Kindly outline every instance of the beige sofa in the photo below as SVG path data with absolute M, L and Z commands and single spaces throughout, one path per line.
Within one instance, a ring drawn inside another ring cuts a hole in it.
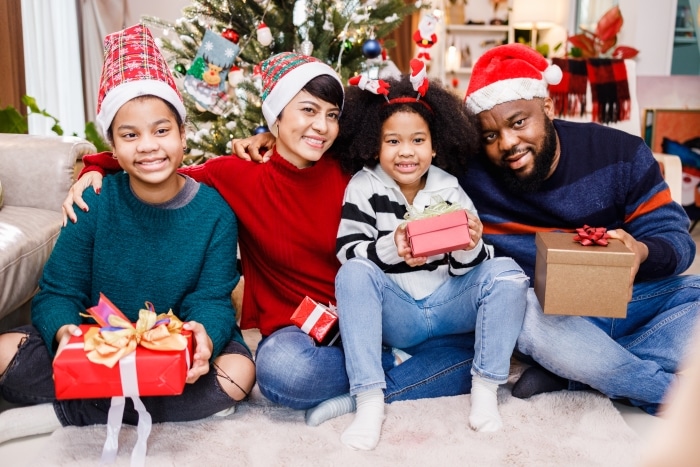
M 61 205 L 73 181 L 75 163 L 85 154 L 97 151 L 91 143 L 76 137 L 40 136 L 12 134 L 0 134 L 0 181 L 4 194 L 4 204 L 0 209 L 0 331 L 29 321 L 30 302 L 37 289 L 37 285 L 45 263 L 51 252 L 61 228 L 62 217 Z

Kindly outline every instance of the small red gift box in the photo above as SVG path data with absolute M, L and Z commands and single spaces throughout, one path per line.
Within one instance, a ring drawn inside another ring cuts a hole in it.
M 183 392 L 192 353 L 192 339 L 190 332 L 182 332 L 187 337 L 188 347 L 180 351 L 154 351 L 139 345 L 134 352 L 122 358 L 119 363 L 111 368 L 106 365 L 90 362 L 84 349 L 84 336 L 93 325 L 80 325 L 83 336 L 72 336 L 68 344 L 53 362 L 55 391 L 57 399 L 105 398 L 124 395 L 122 384 L 122 369 L 129 359 L 135 358 L 135 373 L 139 396 L 179 395 Z
M 301 329 L 312 337 L 317 343 L 322 344 L 332 345 L 339 335 L 337 314 L 330 308 L 316 302 L 307 296 L 303 300 L 291 317 L 291 321 Z
M 471 241 L 468 224 L 467 212 L 461 209 L 453 212 L 411 221 L 407 223 L 407 233 L 413 256 L 418 257 L 430 256 L 466 248 Z

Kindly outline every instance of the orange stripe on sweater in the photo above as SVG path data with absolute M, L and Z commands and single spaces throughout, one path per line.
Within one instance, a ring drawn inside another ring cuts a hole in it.
M 552 231 L 569 232 L 575 232 L 575 228 L 571 229 L 555 228 L 541 227 L 511 222 L 501 223 L 497 224 L 485 223 L 483 225 L 483 233 L 495 235 L 500 234 L 534 234 L 537 232 L 548 232 Z
M 656 194 L 646 202 L 641 204 L 639 207 L 626 218 L 625 222 L 629 222 L 662 206 L 672 202 L 671 194 L 669 188 L 666 189 Z

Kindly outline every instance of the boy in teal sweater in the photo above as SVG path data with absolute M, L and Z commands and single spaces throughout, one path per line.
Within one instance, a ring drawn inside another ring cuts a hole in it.
M 79 325 L 91 322 L 82 316 L 87 308 L 96 305 L 102 292 L 134 323 L 147 300 L 159 314 L 171 309 L 193 336 L 194 352 L 184 391 L 178 396 L 141 398 L 154 422 L 197 420 L 218 413 L 230 413 L 236 402 L 246 397 L 255 382 L 255 367 L 236 321 L 230 295 L 240 277 L 236 270 L 237 219 L 216 191 L 176 172 L 183 160 L 185 144 L 185 108 L 166 64 L 147 29 L 137 25 L 107 37 L 96 121 L 114 148 L 114 155 L 125 172 L 105 180 L 102 189 L 106 197 L 89 192 L 91 210 L 79 213 L 80 222 L 64 227 L 41 277 L 38 293 L 32 303 L 32 323 L 0 335 L 0 392 L 7 401 L 28 406 L 0 413 L 0 442 L 23 436 L 51 432 L 61 426 L 106 424 L 111 399 L 55 400 L 52 361 L 72 336 L 80 335 Z M 123 422 L 136 425 L 137 411 L 127 403 Z

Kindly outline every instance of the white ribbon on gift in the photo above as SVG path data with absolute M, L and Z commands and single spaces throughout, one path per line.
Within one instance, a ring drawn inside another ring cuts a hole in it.
M 147 442 L 152 426 L 152 418 L 146 409 L 139 396 L 138 381 L 135 356 L 136 352 L 134 351 L 119 360 L 120 374 L 123 396 L 116 396 L 111 398 L 111 404 L 108 412 L 107 435 L 103 448 L 100 464 L 113 464 L 116 460 L 118 449 L 118 438 L 122 423 L 126 397 L 130 397 L 139 416 L 137 427 L 137 441 L 132 451 L 131 460 L 131 467 L 144 467 L 147 448 Z M 66 344 L 65 349 L 84 349 L 84 342 Z M 186 349 L 186 367 L 190 368 L 190 351 Z
M 119 360 L 120 374 L 123 396 L 112 397 L 107 422 L 107 437 L 104 444 L 101 459 L 101 464 L 112 464 L 116 459 L 118 451 L 118 437 L 121 428 L 126 397 L 130 397 L 139 416 L 137 428 L 137 441 L 132 451 L 131 462 L 131 467 L 141 467 L 145 465 L 147 442 L 152 426 L 152 419 L 139 397 L 138 382 L 136 367 L 136 352 L 132 352 Z
M 314 309 L 308 316 L 304 323 L 301 327 L 301 330 L 308 334 L 309 334 L 318 321 L 324 313 L 325 309 L 326 310 L 324 306 L 320 304 L 316 304 Z
M 300 329 L 308 335 L 324 313 L 326 311 L 330 310 L 331 313 L 336 314 L 335 309 L 336 307 L 330 304 L 328 308 L 327 308 L 320 304 L 316 304 L 315 308 L 309 315 Z M 339 333 L 338 332 L 328 344 L 329 347 L 336 341 L 339 336 Z

